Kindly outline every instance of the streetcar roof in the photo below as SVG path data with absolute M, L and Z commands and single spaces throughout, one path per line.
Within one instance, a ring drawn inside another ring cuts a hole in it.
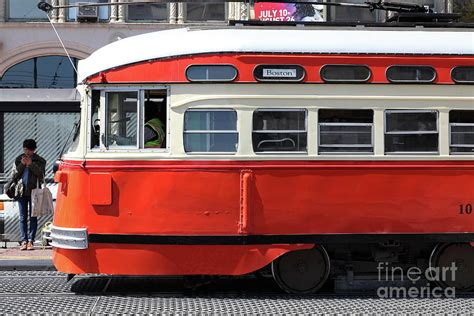
M 347 54 L 420 54 L 449 55 L 474 55 L 474 32 L 466 31 L 375 30 L 279 29 L 226 29 L 192 30 L 188 28 L 181 28 L 172 30 L 154 32 L 131 37 L 107 45 L 99 49 L 87 58 L 79 62 L 78 77 L 78 82 L 84 81 L 87 77 L 109 69 L 139 62 L 162 58 L 209 53 L 296 53 Z

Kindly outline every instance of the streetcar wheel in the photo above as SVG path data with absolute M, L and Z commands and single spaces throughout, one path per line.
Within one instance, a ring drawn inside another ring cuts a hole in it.
M 272 262 L 272 274 L 277 284 L 285 291 L 289 293 L 301 294 L 308 293 L 314 293 L 322 287 L 328 278 L 330 269 L 329 257 L 325 249 L 321 245 L 317 248 L 293 251 L 285 254 Z
M 447 244 L 440 244 L 434 248 L 430 258 L 430 272 L 431 278 L 435 280 L 441 287 L 454 287 L 458 290 L 463 291 L 470 291 L 474 289 L 474 248 L 467 243 L 449 243 Z M 454 272 L 452 272 L 453 262 L 456 268 Z

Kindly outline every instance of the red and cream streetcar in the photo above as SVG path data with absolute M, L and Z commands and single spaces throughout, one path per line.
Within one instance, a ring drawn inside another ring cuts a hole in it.
M 210 30 L 179 29 L 152 33 L 124 39 L 104 47 L 79 63 L 79 87 L 82 98 L 81 123 L 74 143 L 54 177 L 59 184 L 52 234 L 56 269 L 69 274 L 98 273 L 124 275 L 237 275 L 250 273 L 270 265 L 276 282 L 289 293 L 312 293 L 336 275 L 374 273 L 379 262 L 422 267 L 440 267 L 458 263 L 457 278 L 443 283 L 466 291 L 474 287 L 474 184 L 474 33 L 468 29 L 353 28 L 349 29 L 228 27 Z M 162 120 L 165 136 L 161 146 L 147 146 L 145 124 L 152 117 Z

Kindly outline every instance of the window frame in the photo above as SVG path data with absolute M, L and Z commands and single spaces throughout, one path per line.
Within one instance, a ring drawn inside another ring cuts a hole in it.
M 17 0 L 7 0 L 5 4 L 5 20 L 8 22 L 48 22 L 48 19 L 45 14 L 43 18 L 14 18 L 10 17 L 10 2 L 13 1 L 19 1 Z
M 193 64 L 186 67 L 185 72 L 185 76 L 188 81 L 192 83 L 226 83 L 235 81 L 239 74 L 237 67 L 235 65 L 225 63 L 227 64 Z M 188 70 L 192 67 L 202 67 L 205 66 L 210 67 L 221 66 L 226 66 L 231 67 L 235 71 L 235 75 L 231 80 L 227 79 L 207 80 L 191 80 L 188 75 Z
M 170 149 L 170 108 L 170 86 L 145 86 L 135 87 L 131 86 L 117 87 L 101 86 L 91 85 L 87 94 L 87 140 L 86 145 L 88 153 L 108 153 L 106 152 L 131 153 L 141 152 L 150 153 L 168 153 Z M 111 92 L 137 92 L 137 146 L 132 147 L 114 148 L 108 148 L 103 141 L 106 140 L 106 119 L 108 107 L 106 95 Z M 164 148 L 144 148 L 144 141 L 144 95 L 146 90 L 162 90 L 166 91 L 166 135 L 165 139 L 166 145 Z M 92 109 L 92 90 L 100 90 L 100 107 L 98 112 L 98 116 L 100 120 L 99 148 L 91 148 Z
M 238 153 L 240 146 L 239 120 L 239 116 L 237 110 L 233 108 L 187 108 L 183 115 L 183 150 L 186 155 L 235 155 Z M 214 151 L 210 152 L 192 151 L 186 151 L 184 142 L 184 138 L 186 134 L 237 134 L 237 146 L 234 152 L 218 152 Z M 186 130 L 185 116 L 187 112 L 211 112 L 234 112 L 236 115 L 236 119 L 235 123 L 236 129 L 234 130 Z
M 79 12 L 79 8 L 68 8 L 66 10 L 65 16 L 66 22 L 78 22 L 77 20 L 77 16 Z M 105 19 L 101 19 L 100 14 L 101 16 L 100 8 L 101 10 L 102 6 L 98 6 L 97 9 L 97 21 L 91 23 L 109 23 L 111 19 L 111 7 L 107 7 L 107 18 Z M 83 0 L 85 1 L 78 0 L 74 2 L 67 0 L 67 5 L 78 4 L 76 3 L 86 2 L 90 2 L 94 4 L 97 3 L 98 5 L 100 0 Z M 75 16 L 71 18 L 71 11 L 73 10 L 75 9 Z M 105 1 L 104 4 L 106 3 Z
M 326 83 L 368 83 L 369 81 L 372 77 L 372 71 L 368 64 L 324 64 L 319 70 L 319 75 L 322 81 Z M 334 66 L 338 67 L 345 66 L 352 66 L 363 67 L 367 69 L 369 73 L 368 77 L 366 79 L 362 80 L 350 80 L 345 79 L 339 80 L 328 80 L 323 77 L 322 73 L 324 68 L 327 67 L 331 67 L 329 66 Z
M 452 68 L 450 72 L 450 74 L 451 80 L 457 84 L 474 84 L 474 80 L 472 81 L 464 81 L 456 80 L 453 75 L 453 73 L 456 69 L 461 68 L 473 68 L 474 70 L 474 66 L 468 66 L 465 65 L 461 66 L 457 66 Z
M 449 123 L 449 132 L 448 130 L 449 136 L 449 154 L 452 155 L 474 155 L 474 152 L 455 152 L 451 151 L 452 147 L 470 148 L 474 148 L 474 144 L 470 145 L 464 144 L 453 144 L 452 141 L 452 127 L 459 126 L 465 126 L 474 127 L 474 123 Z
M 448 123 L 448 127 L 449 149 L 449 155 L 455 155 L 453 156 L 462 155 L 474 155 L 474 152 L 454 152 L 452 151 L 452 147 L 468 148 L 474 148 L 474 144 L 470 145 L 464 144 L 453 144 L 452 141 L 452 127 L 455 126 L 467 126 L 474 127 L 474 122 L 472 123 L 451 123 L 451 112 L 454 111 L 469 111 L 474 113 L 474 110 L 468 110 L 462 109 L 460 110 L 454 109 L 449 111 L 448 115 L 449 119 Z
M 398 65 L 392 65 L 386 68 L 385 73 L 385 77 L 390 83 L 411 84 L 428 84 L 432 83 L 437 79 L 438 75 L 435 67 L 434 67 L 430 65 L 402 65 L 396 64 Z M 418 80 L 394 80 L 390 78 L 389 79 L 388 73 L 390 69 L 396 67 L 406 68 L 413 67 L 419 67 L 428 68 L 432 70 L 434 75 L 433 78 L 427 81 L 423 80 L 424 81 Z
M 153 2 L 150 4 L 165 4 L 166 6 L 166 18 L 162 20 L 149 20 L 151 19 L 145 20 L 140 20 L 130 19 L 129 16 L 129 11 L 130 5 L 127 5 L 126 12 L 126 19 L 125 21 L 129 23 L 153 23 L 157 24 L 162 23 L 169 23 L 170 19 L 170 3 L 158 3 L 160 2 L 153 3 Z M 110 12 L 109 15 L 110 17 Z
M 255 155 L 283 154 L 289 155 L 290 154 L 307 155 L 309 151 L 308 148 L 308 109 L 306 108 L 257 108 L 252 111 L 252 122 L 251 120 L 252 128 L 251 133 L 252 149 Z M 253 133 L 306 133 L 306 151 L 266 151 L 256 152 L 253 148 Z M 305 112 L 305 130 L 254 130 L 253 125 L 254 121 L 253 118 L 256 112 Z
M 224 2 L 224 19 L 222 20 L 189 20 L 188 17 L 188 8 L 187 4 L 189 3 L 184 3 L 184 7 L 183 9 L 185 17 L 185 22 L 188 23 L 225 23 L 229 21 L 229 7 L 227 2 Z M 222 4 L 219 2 L 210 2 L 207 4 Z M 199 2 L 188 2 L 194 4 L 199 4 Z
M 104 124 L 104 140 L 107 141 L 109 136 L 109 121 L 108 117 L 109 103 L 109 93 L 125 93 L 136 92 L 137 96 L 137 102 L 136 106 L 137 110 L 137 119 L 136 140 L 136 146 L 119 146 L 111 148 L 110 149 L 110 145 L 103 144 L 107 151 L 112 152 L 110 151 L 136 150 L 140 149 L 140 123 L 139 125 L 141 114 L 141 110 L 140 91 L 105 91 Z M 102 135 L 100 140 L 102 143 Z
M 374 155 L 374 123 L 323 123 L 318 122 L 317 121 L 318 129 L 318 140 L 317 147 L 319 155 L 353 155 L 351 154 L 358 155 Z M 321 133 L 320 126 L 371 126 L 371 144 L 369 145 L 364 144 L 360 145 L 356 144 L 328 145 L 321 145 Z M 371 152 L 351 151 L 345 152 L 341 151 L 337 152 L 329 152 L 321 151 L 319 147 L 338 148 L 358 148 L 362 147 L 367 148 L 371 148 L 372 150 Z
M 415 155 L 419 154 L 422 155 L 438 155 L 440 151 L 439 132 L 439 110 L 405 110 L 401 109 L 399 110 L 384 110 L 384 155 Z M 436 131 L 414 131 L 392 132 L 387 132 L 387 113 L 436 113 Z M 438 137 L 438 141 L 437 150 L 435 151 L 386 151 L 386 143 L 385 139 L 386 135 L 428 135 L 436 134 Z

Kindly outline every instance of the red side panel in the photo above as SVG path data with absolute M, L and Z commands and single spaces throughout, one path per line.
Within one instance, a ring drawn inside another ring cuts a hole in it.
M 128 245 L 106 244 L 91 244 L 89 249 L 83 250 L 55 249 L 53 259 L 55 265 L 61 272 L 73 274 L 93 273 L 131 275 L 187 275 L 198 274 L 221 275 L 241 275 L 255 271 L 265 266 L 281 255 L 289 251 L 310 248 L 314 245 L 264 245 L 242 246 L 189 246 L 167 245 Z
M 90 205 L 112 205 L 112 176 L 108 173 L 91 173 L 89 176 L 89 187 Z
M 54 225 L 62 227 L 87 227 L 89 234 L 110 234 L 200 236 L 277 235 L 300 234 L 351 234 L 404 233 L 409 234 L 454 233 L 474 232 L 474 216 L 459 214 L 459 204 L 473 203 L 474 185 L 470 185 L 474 176 L 473 162 L 436 161 L 390 162 L 335 162 L 305 161 L 245 162 L 235 161 L 219 162 L 205 161 L 125 162 L 87 162 L 86 169 L 64 166 L 60 172 L 68 173 L 68 195 L 59 193 Z M 153 264 L 156 274 L 210 273 L 205 266 L 189 269 L 181 267 L 181 261 L 191 257 L 208 262 L 204 257 L 212 258 L 215 267 L 219 266 L 219 273 L 230 274 L 244 273 L 265 265 L 287 250 L 277 246 L 170 246 L 91 244 L 86 256 L 74 258 L 68 257 L 73 251 L 57 250 L 55 259 L 58 269 L 67 273 L 75 265 L 79 265 L 78 269 L 85 272 L 120 273 L 126 274 L 149 270 Z M 111 205 L 94 205 L 85 197 L 94 185 L 90 173 L 109 173 L 113 182 Z M 133 270 L 120 269 L 111 262 L 125 260 L 133 265 Z M 240 258 L 243 266 L 235 267 L 226 258 Z M 262 253 L 256 260 L 244 259 L 255 252 Z M 139 256 L 146 262 L 140 267 L 132 256 Z M 91 271 L 87 267 L 94 263 L 98 268 Z

